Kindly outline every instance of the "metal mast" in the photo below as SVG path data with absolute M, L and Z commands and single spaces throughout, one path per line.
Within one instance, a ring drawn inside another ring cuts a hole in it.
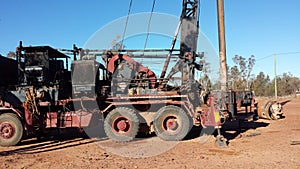
M 183 0 L 183 8 L 181 17 L 182 23 L 181 31 L 180 48 L 180 54 L 183 58 L 187 52 L 190 52 L 190 56 L 193 57 L 188 59 L 188 62 L 194 62 L 195 60 L 197 49 L 197 43 L 199 30 L 198 13 L 198 4 L 199 6 L 198 0 Z M 189 67 L 188 68 L 192 70 L 182 71 L 182 84 L 186 83 L 186 82 L 191 79 L 188 78 L 193 78 L 194 80 L 194 69 Z
M 198 0 L 183 0 L 181 17 L 173 40 L 170 53 L 166 59 L 160 78 L 164 78 L 166 71 L 168 67 L 173 48 L 174 48 L 179 30 L 181 27 L 180 48 L 180 57 L 184 57 L 185 52 L 191 52 L 192 54 L 193 59 L 195 59 L 195 55 L 197 50 L 198 31 L 199 27 L 198 16 L 199 3 Z M 183 77 L 182 81 L 186 81 L 188 77 L 187 73 L 183 73 L 182 76 Z
M 182 57 L 183 56 L 185 52 L 189 52 L 196 53 L 197 49 L 197 43 L 199 30 L 198 13 L 198 0 L 183 0 L 183 4 L 181 18 L 182 23 L 181 30 L 180 49 Z

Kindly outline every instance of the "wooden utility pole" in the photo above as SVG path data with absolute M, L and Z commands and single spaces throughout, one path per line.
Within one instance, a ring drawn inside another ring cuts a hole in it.
M 277 70 L 276 65 L 276 54 L 274 54 L 274 81 L 275 85 L 274 83 L 275 87 L 274 85 L 275 95 L 275 99 L 277 100 L 278 99 L 277 90 L 277 73 L 276 68 Z
M 219 44 L 219 48 L 220 66 L 220 75 L 221 89 L 222 91 L 226 91 L 227 89 L 227 71 L 226 52 L 225 33 L 224 14 L 224 4 L 223 0 L 217 0 L 217 4 L 218 20 L 218 26 Z

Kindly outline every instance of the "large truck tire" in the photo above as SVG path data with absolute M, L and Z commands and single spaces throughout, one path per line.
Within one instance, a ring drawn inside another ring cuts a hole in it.
M 12 113 L 5 113 L 0 115 L 0 145 L 3 146 L 12 146 L 16 145 L 21 141 L 23 134 L 23 126 L 18 116 Z
M 163 140 L 170 141 L 178 141 L 184 139 L 189 132 L 192 127 L 192 120 L 190 116 L 182 109 L 176 106 L 171 105 L 167 105 L 169 106 L 162 107 L 157 113 L 154 118 L 153 124 L 156 135 Z
M 126 107 L 118 107 L 109 112 L 105 119 L 104 124 L 104 129 L 107 136 L 112 140 L 116 142 L 128 142 L 134 139 L 136 136 L 138 132 L 139 128 L 139 119 L 137 113 L 133 110 Z

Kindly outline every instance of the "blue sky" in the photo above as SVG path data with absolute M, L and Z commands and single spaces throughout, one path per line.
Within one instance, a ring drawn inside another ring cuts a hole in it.
M 71 48 L 74 43 L 81 48 L 91 36 L 98 30 L 114 20 L 127 15 L 128 10 L 129 0 L 101 1 L 81 1 L 77 0 L 67 1 L 61 1 L 55 0 L 47 1 L 29 0 L 25 1 L 17 0 L 2 0 L 0 3 L 0 54 L 5 55 L 10 51 L 14 51 L 20 40 L 26 45 L 48 45 L 58 48 Z M 253 55 L 256 57 L 257 61 L 254 68 L 253 73 L 257 74 L 261 71 L 273 77 L 273 59 L 272 54 L 277 53 L 296 52 L 300 52 L 300 45 L 299 41 L 300 37 L 300 0 L 225 0 L 225 22 L 227 53 L 227 60 L 229 65 L 232 66 L 232 57 L 237 54 L 246 57 Z M 216 50 L 218 49 L 218 43 L 216 5 L 216 0 L 201 0 L 200 29 L 212 43 Z M 296 54 L 281 54 L 277 56 L 277 74 L 281 74 L 284 72 L 290 72 L 294 75 L 300 77 L 300 53 Z M 181 0 L 157 0 L 154 11 L 179 16 L 181 12 Z M 149 12 L 152 4 L 152 0 L 133 0 L 132 13 Z

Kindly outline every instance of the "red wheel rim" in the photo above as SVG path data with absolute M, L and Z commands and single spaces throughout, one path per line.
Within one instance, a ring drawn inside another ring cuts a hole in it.
M 177 119 L 168 119 L 166 123 L 167 129 L 174 130 L 176 130 L 177 126 L 178 128 L 178 124 L 176 120 Z
M 13 137 L 15 133 L 15 129 L 13 125 L 12 125 L 8 122 L 3 122 L 5 123 L 1 123 L 0 128 L 0 137 L 4 139 L 9 139 Z
M 180 126 L 178 122 L 178 118 L 175 116 L 169 116 L 167 117 L 163 120 L 162 127 L 165 132 L 176 132 Z
M 112 127 L 113 131 L 119 134 L 124 134 L 128 133 L 131 129 L 132 123 L 131 125 L 131 121 L 127 118 L 123 116 L 118 116 L 112 123 Z

